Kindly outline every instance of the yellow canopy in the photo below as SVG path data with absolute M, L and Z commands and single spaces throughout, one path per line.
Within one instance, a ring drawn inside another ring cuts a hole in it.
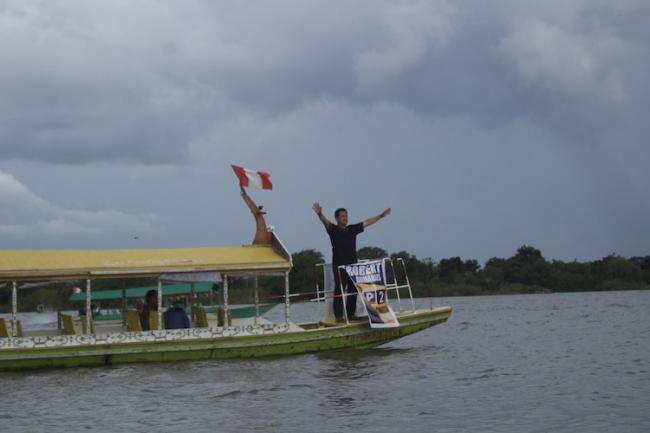
M 291 269 L 291 256 L 276 238 L 273 246 L 214 247 L 196 248 L 100 250 L 0 250 L 0 281 L 20 281 L 54 279 L 114 278 L 132 276 L 158 276 L 162 273 L 211 271 L 226 273 L 263 272 L 283 272 Z

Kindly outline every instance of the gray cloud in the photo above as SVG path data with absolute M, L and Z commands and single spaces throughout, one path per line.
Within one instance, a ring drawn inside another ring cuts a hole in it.
M 622 117 L 648 71 L 648 64 L 637 60 L 647 53 L 648 36 L 642 25 L 635 33 L 625 23 L 649 9 L 643 2 L 548 2 L 543 6 L 525 6 L 507 0 L 490 6 L 477 1 L 461 4 L 439 1 L 363 2 L 341 9 L 326 2 L 257 4 L 254 11 L 241 5 L 193 1 L 171 4 L 143 1 L 131 4 L 66 2 L 54 4 L 7 1 L 0 15 L 0 49 L 3 61 L 0 84 L 2 92 L 0 142 L 3 157 L 76 163 L 91 161 L 186 162 L 191 141 L 202 138 L 206 128 L 252 109 L 275 115 L 300 108 L 307 101 L 323 97 L 338 98 L 365 105 L 384 101 L 399 104 L 424 115 L 469 115 L 487 122 L 508 121 L 523 113 L 587 141 L 599 135 L 586 133 L 614 123 Z
M 146 0 L 127 3 L 5 1 L 0 8 L 0 168 L 6 183 L 24 187 L 21 201 L 5 192 L 0 224 L 6 241 L 21 247 L 29 227 L 38 227 L 42 242 L 55 244 L 75 231 L 74 245 L 120 246 L 128 230 L 141 231 L 149 245 L 237 243 L 249 237 L 249 215 L 241 207 L 227 164 L 234 162 L 271 171 L 278 187 L 271 195 L 258 195 L 270 209 L 269 217 L 292 246 L 328 248 L 308 206 L 319 199 L 330 208 L 343 204 L 354 209 L 354 215 L 366 216 L 389 204 L 396 208 L 394 218 L 364 236 L 364 242 L 436 256 L 455 254 L 483 258 L 509 254 L 522 243 L 534 243 L 558 257 L 592 257 L 613 251 L 639 253 L 648 249 L 650 205 L 647 195 L 650 88 L 644 84 L 650 70 L 648 19 L 650 8 L 645 1 L 553 0 L 534 5 L 517 1 L 361 1 L 343 6 L 321 1 L 282 1 L 254 4 L 194 1 L 167 3 Z M 115 209 L 129 228 L 119 231 L 110 211 L 82 215 L 82 209 Z M 45 200 L 45 204 L 25 204 L 25 198 Z M 165 214 L 165 220 L 143 216 Z
M 121 233 L 151 233 L 154 227 L 153 223 L 157 218 L 153 215 L 131 215 L 117 210 L 88 211 L 63 208 L 35 194 L 12 176 L 0 170 L 0 235 L 6 238 L 23 238 L 91 236 Z

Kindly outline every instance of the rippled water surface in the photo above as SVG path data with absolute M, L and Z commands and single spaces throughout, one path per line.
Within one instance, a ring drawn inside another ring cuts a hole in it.
M 245 431 L 268 432 L 404 432 L 650 432 L 650 291 L 435 299 L 436 305 L 451 305 L 455 310 L 449 322 L 376 349 L 353 350 L 268 359 L 148 364 L 13 374 L 0 373 L 0 432 L 236 432 Z M 315 316 L 317 305 L 294 305 L 294 316 L 303 320 Z

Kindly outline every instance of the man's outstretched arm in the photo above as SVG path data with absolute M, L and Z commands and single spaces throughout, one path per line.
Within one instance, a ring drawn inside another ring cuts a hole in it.
M 331 221 L 329 220 L 323 215 L 322 208 L 319 203 L 314 203 L 313 207 L 312 207 L 318 217 L 325 227 L 327 230 L 332 225 Z
M 241 194 L 243 199 L 248 206 L 252 213 L 256 215 L 259 211 L 259 209 L 255 203 L 253 201 L 248 195 L 243 187 L 241 187 Z
M 389 215 L 390 215 L 391 211 L 392 211 L 391 208 L 387 208 L 380 214 L 374 217 L 370 218 L 369 218 L 363 221 L 363 225 L 364 229 L 369 226 L 375 223 Z

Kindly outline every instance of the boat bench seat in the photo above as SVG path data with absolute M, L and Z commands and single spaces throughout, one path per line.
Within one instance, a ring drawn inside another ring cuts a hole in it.
M 140 321 L 140 317 L 138 311 L 134 310 L 126 310 L 127 332 L 142 332 L 142 326 Z
M 137 310 L 126 310 L 127 328 L 127 332 L 143 332 L 142 325 L 140 320 L 140 316 Z M 158 330 L 158 314 L 149 314 L 149 330 Z M 164 320 L 163 325 L 162 329 L 164 329 Z
M 72 316 L 68 314 L 60 314 L 61 321 L 63 325 L 63 331 L 64 335 L 76 335 L 78 334 L 77 330 L 75 326 L 74 320 Z
M 205 328 L 209 327 L 208 318 L 204 307 L 193 306 L 192 311 L 193 315 L 196 319 L 194 323 L 194 327 L 199 328 Z
M 0 318 L 0 338 L 8 338 L 12 337 L 11 327 L 9 323 L 11 322 L 4 319 L 5 318 Z M 16 323 L 17 327 L 17 337 L 23 337 L 24 335 L 22 328 L 21 321 L 18 319 Z
M 10 329 L 7 325 L 7 323 L 4 318 L 0 318 L 0 338 L 8 338 L 12 336 L 11 330 Z

